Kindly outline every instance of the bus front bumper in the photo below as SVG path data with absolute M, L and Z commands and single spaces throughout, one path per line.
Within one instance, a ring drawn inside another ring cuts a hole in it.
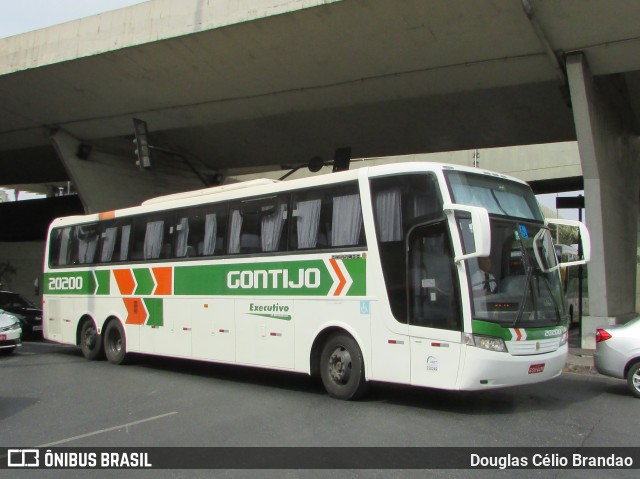
M 467 345 L 463 368 L 459 377 L 460 381 L 458 389 L 463 390 L 480 390 L 536 383 L 548 380 L 560 375 L 566 363 L 569 347 L 565 344 L 555 351 L 542 354 L 521 356 L 516 356 L 506 352 L 495 352 Z

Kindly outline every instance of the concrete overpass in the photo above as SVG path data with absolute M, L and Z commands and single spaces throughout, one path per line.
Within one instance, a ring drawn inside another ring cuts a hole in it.
M 330 160 L 336 147 L 351 146 L 355 158 L 578 140 L 589 222 L 597 252 L 589 276 L 594 323 L 624 318 L 635 309 L 635 262 L 638 215 L 637 119 L 640 112 L 639 2 L 631 0 L 565 2 L 560 0 L 429 0 L 255 0 L 206 2 L 202 0 L 154 0 L 136 6 L 0 40 L 0 175 L 3 184 L 36 183 L 72 179 L 87 212 L 133 204 L 148 196 L 200 186 L 199 181 L 178 157 L 158 157 L 150 171 L 138 172 L 131 153 L 132 116 L 147 120 L 155 144 L 191 155 L 189 161 L 205 172 L 303 163 L 315 155 Z M 86 160 L 77 157 L 79 143 L 93 147 Z

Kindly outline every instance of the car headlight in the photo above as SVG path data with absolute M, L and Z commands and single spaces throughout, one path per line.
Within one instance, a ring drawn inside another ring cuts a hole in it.
M 503 339 L 495 337 L 470 334 L 465 334 L 465 341 L 467 345 L 473 346 L 492 351 L 499 352 L 505 352 L 507 351 L 505 343 Z
M 12 321 L 12 323 L 5 327 L 0 329 L 5 331 L 12 330 L 17 330 L 21 328 L 21 325 L 18 319 L 15 315 L 6 313 L 3 313 L 4 318 L 9 319 L 7 320 Z

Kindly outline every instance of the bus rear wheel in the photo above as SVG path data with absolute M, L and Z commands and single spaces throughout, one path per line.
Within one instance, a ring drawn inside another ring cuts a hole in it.
M 126 362 L 128 355 L 126 352 L 126 340 L 123 327 L 118 320 L 112 320 L 107 326 L 104 333 L 104 350 L 108 361 L 113 364 L 122 364 Z
M 102 339 L 98 333 L 95 325 L 92 320 L 86 320 L 81 327 L 80 336 L 80 346 L 84 357 L 89 360 L 97 360 L 102 354 L 103 350 L 102 343 Z
M 324 345 L 320 357 L 320 372 L 323 384 L 327 392 L 331 397 L 344 400 L 350 400 L 359 398 L 366 392 L 367 386 L 365 376 L 363 356 L 357 343 L 351 336 L 344 334 L 339 334 L 330 337 Z

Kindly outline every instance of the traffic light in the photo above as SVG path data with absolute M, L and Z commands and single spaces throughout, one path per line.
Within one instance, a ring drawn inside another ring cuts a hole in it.
M 148 131 L 146 122 L 139 119 L 133 118 L 134 129 L 135 137 L 133 141 L 135 148 L 135 153 L 138 159 L 137 164 L 141 169 L 151 167 L 150 151 L 151 149 L 148 140 Z

